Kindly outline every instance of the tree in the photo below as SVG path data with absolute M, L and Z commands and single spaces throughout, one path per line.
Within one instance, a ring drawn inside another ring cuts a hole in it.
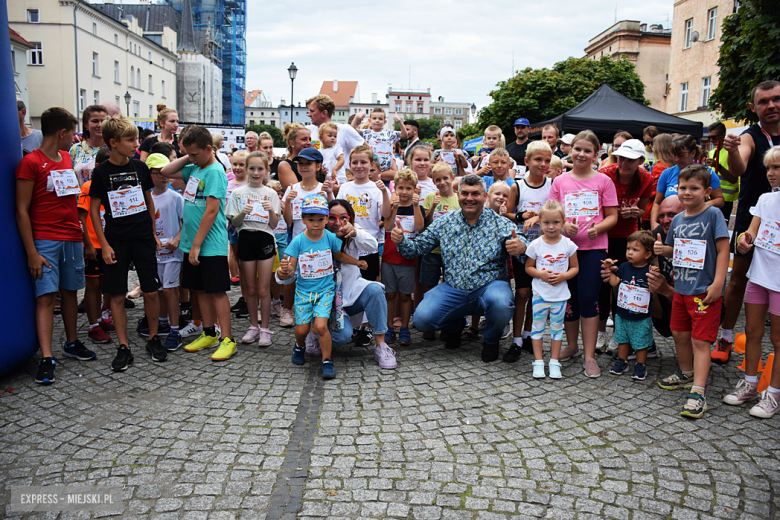
M 263 132 L 266 132 L 270 134 L 274 141 L 274 147 L 285 148 L 287 144 L 283 137 L 282 133 L 276 126 L 270 125 L 247 125 L 246 132 L 253 131 L 259 135 Z
M 725 18 L 722 27 L 722 42 L 718 61 L 719 73 L 719 81 L 708 103 L 711 109 L 720 110 L 725 118 L 732 118 L 737 121 L 757 122 L 757 116 L 747 106 L 752 88 L 762 81 L 780 79 L 780 4 L 775 0 L 742 0 L 741 6 L 736 13 Z
M 438 130 L 442 127 L 443 120 L 435 119 L 424 118 L 416 119 L 410 113 L 406 120 L 413 119 L 417 122 L 419 126 L 418 135 L 419 139 L 423 140 L 430 139 L 436 139 Z
M 617 61 L 605 56 L 598 60 L 572 57 L 557 63 L 550 69 L 538 69 L 526 68 L 508 80 L 497 83 L 498 89 L 490 93 L 493 103 L 479 111 L 479 120 L 480 134 L 488 126 L 494 124 L 500 126 L 509 141 L 514 137 L 513 123 L 516 118 L 525 117 L 533 124 L 551 119 L 576 106 L 599 88 L 604 83 L 631 99 L 648 106 L 651 102 L 644 97 L 644 84 L 636 72 L 635 67 L 625 56 Z

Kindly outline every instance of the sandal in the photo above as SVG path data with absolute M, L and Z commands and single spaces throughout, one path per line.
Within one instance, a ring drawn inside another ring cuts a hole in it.
M 471 340 L 479 336 L 479 331 L 477 327 L 471 326 L 464 330 L 461 334 L 461 339 L 467 341 Z
M 394 327 L 390 329 L 385 333 L 385 343 L 389 344 L 395 341 L 396 337 L 398 333 L 397 327 Z
M 399 345 L 406 346 L 411 344 L 411 335 L 409 329 L 405 327 L 400 327 L 399 336 Z

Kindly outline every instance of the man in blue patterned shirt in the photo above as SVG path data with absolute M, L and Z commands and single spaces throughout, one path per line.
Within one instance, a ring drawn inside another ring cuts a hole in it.
M 414 322 L 418 330 L 442 330 L 448 333 L 444 348 L 452 349 L 460 346 L 465 316 L 476 314 L 485 316 L 487 324 L 484 334 L 482 360 L 489 363 L 499 357 L 499 341 L 504 328 L 512 318 L 515 300 L 508 279 L 507 263 L 508 255 L 517 256 L 524 254 L 527 244 L 525 238 L 518 237 L 513 224 L 507 219 L 484 207 L 487 194 L 484 180 L 474 174 L 464 176 L 458 190 L 460 210 L 452 211 L 437 219 L 416 239 L 406 238 L 398 220 L 391 236 L 402 256 L 411 259 L 422 255 L 440 246 L 444 267 L 444 282 L 427 292 L 415 311 Z

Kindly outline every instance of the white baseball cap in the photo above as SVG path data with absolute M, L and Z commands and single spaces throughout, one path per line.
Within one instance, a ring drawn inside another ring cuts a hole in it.
M 575 137 L 575 135 L 570 133 L 564 135 L 559 139 L 563 144 L 570 145 L 572 144 Z
M 622 143 L 619 148 L 612 153 L 613 156 L 620 156 L 629 159 L 645 158 L 646 156 L 644 143 L 637 139 L 631 139 Z

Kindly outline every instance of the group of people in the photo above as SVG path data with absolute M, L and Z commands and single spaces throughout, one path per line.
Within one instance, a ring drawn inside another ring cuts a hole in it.
M 663 389 L 689 389 L 681 414 L 696 419 L 706 412 L 705 388 L 711 361 L 729 361 L 734 325 L 744 296 L 747 320 L 746 377 L 724 401 L 735 405 L 759 398 L 757 373 L 766 314 L 769 309 L 773 344 L 780 348 L 780 289 L 768 270 L 780 249 L 774 188 L 780 185 L 780 82 L 766 81 L 753 88 L 750 105 L 760 121 L 738 137 L 711 126 L 717 145 L 713 158 L 703 156 L 693 136 L 661 134 L 649 127 L 641 140 L 620 131 L 602 162 L 598 136 L 587 130 L 559 137 L 556 127 L 544 128 L 541 141 L 529 141 L 530 123 L 522 117 L 514 121 L 516 140 L 507 145 L 499 126 L 486 128 L 481 150 L 472 157 L 461 148 L 454 128 L 446 126 L 439 131 L 440 148 L 434 152 L 419 139 L 415 121 L 394 120 L 403 130 L 392 130 L 382 109 L 354 117 L 350 124 L 333 124 L 334 101 L 323 95 L 306 101 L 312 126 L 290 123 L 283 129 L 289 152 L 282 158 L 273 157 L 273 140 L 267 135 L 246 134 L 246 148 L 227 157 L 217 152 L 221 139 L 195 124 L 179 130 L 175 110 L 162 108 L 158 122 L 163 133 L 138 143 L 138 130 L 129 120 L 98 105 L 84 110 L 82 142 L 72 145 L 78 121 L 62 108 L 51 108 L 41 116 L 41 147 L 25 156 L 17 170 L 17 218 L 36 292 L 36 326 L 42 354 L 36 382 L 53 383 L 55 365 L 51 342 L 55 301 L 59 297 L 66 334 L 65 355 L 86 361 L 97 357 L 76 335 L 76 291 L 84 287 L 91 340 L 104 343 L 115 330 L 119 345 L 111 369 L 125 371 L 134 359 L 128 347 L 125 299 L 130 264 L 136 269 L 145 307 L 145 320 L 139 327 L 153 362 L 182 347 L 182 337 L 198 336 L 183 348 L 189 353 L 216 346 L 212 361 L 226 361 L 237 352 L 230 312 L 251 322 L 240 342 L 272 345 L 271 314 L 276 313 L 282 327 L 296 327 L 292 363 L 303 365 L 306 355 L 320 357 L 323 378 L 335 378 L 331 347 L 353 341 L 366 347 L 374 343 L 374 358 L 382 369 L 397 368 L 393 343 L 411 344 L 411 321 L 427 341 L 440 337 L 448 350 L 483 334 L 482 361 L 497 361 L 502 337 L 514 337 L 502 360 L 512 363 L 531 351 L 533 378 L 561 378 L 561 363 L 580 355 L 580 332 L 586 377 L 602 375 L 595 354 L 608 350 L 607 322 L 613 321 L 616 359 L 609 372 L 617 377 L 632 370 L 635 381 L 647 378 L 646 359 L 657 356 L 653 333 L 674 338 L 680 369 L 658 382 Z M 780 407 L 780 368 L 775 368 L 770 385 L 750 414 L 770 418 Z M 731 243 L 727 225 L 732 213 L 720 210 L 739 195 Z M 241 284 L 242 299 L 232 307 L 227 296 L 232 278 Z M 542 341 L 548 320 L 552 340 L 547 364 Z M 403 137 L 409 142 L 400 161 L 394 152 Z M 735 254 L 728 288 L 729 252 Z

